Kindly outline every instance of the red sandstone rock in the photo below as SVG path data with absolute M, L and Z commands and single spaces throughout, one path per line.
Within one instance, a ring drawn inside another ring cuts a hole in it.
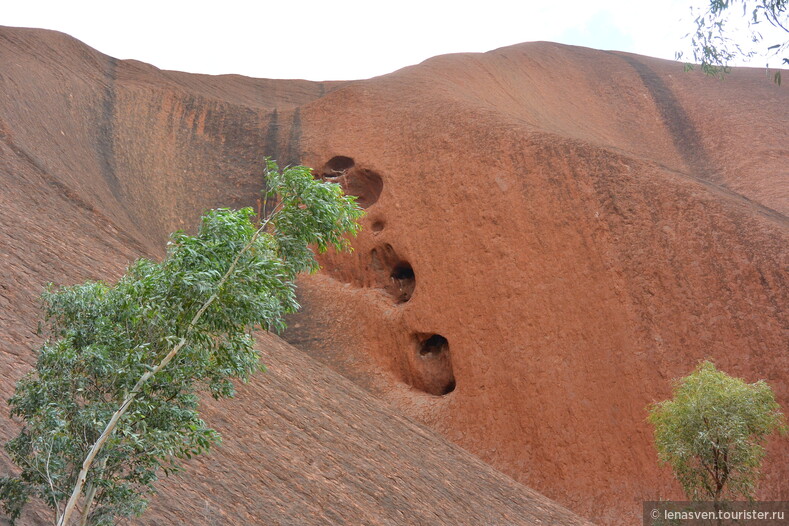
M 753 380 L 764 378 L 773 386 L 784 408 L 789 410 L 789 170 L 789 92 L 769 82 L 760 70 L 737 70 L 723 82 L 684 72 L 678 63 L 537 42 L 481 54 L 439 57 L 389 75 L 350 84 L 301 108 L 303 163 L 321 168 L 340 156 L 353 160 L 353 170 L 377 173 L 383 184 L 351 256 L 326 256 L 324 273 L 302 280 L 303 312 L 286 338 L 353 378 L 496 467 L 593 520 L 608 524 L 631 524 L 639 520 L 641 501 L 682 496 L 668 471 L 659 468 L 646 415 L 647 404 L 669 397 L 671 379 L 687 374 L 703 358 L 713 358 L 724 371 Z M 772 499 L 789 499 L 789 444 L 785 438 L 772 441 L 760 496 Z M 440 364 L 421 355 L 421 341 L 435 333 L 447 339 L 448 355 Z M 407 301 L 397 293 L 398 274 L 407 265 L 412 284 Z M 436 397 L 451 376 L 454 390 Z
M 261 80 L 164 72 L 138 62 L 115 61 L 57 33 L 0 29 L 0 278 L 0 392 L 6 398 L 31 356 L 36 295 L 45 281 L 74 282 L 90 277 L 112 278 L 136 254 L 160 254 L 167 232 L 192 225 L 205 207 L 255 204 L 263 156 L 306 164 L 359 196 L 368 213 L 352 256 L 323 256 L 324 272 L 301 280 L 302 313 L 292 319 L 287 339 L 498 469 L 597 523 L 630 524 L 639 519 L 642 500 L 680 496 L 669 472 L 658 467 L 645 407 L 669 396 L 671 379 L 688 373 L 701 358 L 712 358 L 727 373 L 770 382 L 784 408 L 789 410 L 789 276 L 788 93 L 755 70 L 737 70 L 723 82 L 690 73 L 671 62 L 546 43 L 525 44 L 486 53 L 443 56 L 372 80 L 341 83 Z M 268 392 L 269 376 L 223 407 L 255 411 L 256 400 L 286 400 L 260 414 L 288 412 L 262 445 L 234 442 L 191 468 L 201 482 L 197 489 L 169 480 L 154 513 L 187 514 L 207 498 L 205 521 L 243 522 L 245 516 L 276 522 L 296 508 L 314 524 L 333 522 L 331 512 L 363 522 L 383 509 L 400 510 L 415 521 L 434 504 L 418 498 L 439 482 L 416 469 L 407 476 L 414 493 L 389 507 L 361 492 L 346 492 L 390 463 L 396 443 L 414 440 L 411 426 L 398 437 L 392 425 L 355 414 L 361 394 L 346 398 L 329 387 L 341 381 L 297 353 L 279 347 L 289 382 Z M 450 524 L 471 511 L 451 504 L 475 492 L 497 514 L 496 495 L 519 495 L 508 516 L 531 522 L 527 491 L 501 478 L 477 490 L 467 468 L 475 463 L 441 454 L 426 460 L 450 470 L 456 492 L 439 498 Z M 788 441 L 772 442 L 760 495 L 772 499 L 789 499 Z M 302 466 L 272 483 L 282 465 L 303 463 L 304 450 L 325 446 L 330 463 L 317 472 L 351 469 L 354 481 L 340 486 Z M 357 466 L 335 452 L 346 433 L 352 444 L 377 439 L 387 454 Z M 250 486 L 258 493 L 286 492 L 271 515 L 258 515 L 251 500 L 235 511 L 232 504 Z M 268 433 L 270 421 L 236 419 L 224 410 L 227 433 Z M 353 422 L 336 436 L 310 435 L 311 423 L 333 429 L 340 418 Z M 344 499 L 323 515 L 309 497 L 315 493 Z M 280 455 L 287 460 L 269 472 L 248 464 L 260 454 L 269 465 Z M 310 382 L 320 385 L 319 401 L 300 408 Z M 383 436 L 359 431 L 371 422 L 388 430 Z M 338 396 L 349 412 L 324 404 Z M 221 473 L 224 483 L 205 480 L 210 472 Z M 470 525 L 493 517 L 467 515 Z M 295 434 L 304 446 L 288 447 Z M 294 370 L 315 370 L 304 379 Z M 395 491 L 380 483 L 380 495 Z

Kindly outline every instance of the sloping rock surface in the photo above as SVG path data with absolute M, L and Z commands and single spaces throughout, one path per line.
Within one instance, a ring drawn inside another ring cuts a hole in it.
M 205 207 L 255 205 L 263 156 L 310 165 L 318 175 L 344 185 L 368 211 L 352 255 L 322 257 L 325 271 L 301 280 L 302 313 L 293 318 L 286 339 L 491 465 L 597 523 L 630 524 L 640 520 L 641 501 L 681 496 L 669 472 L 659 468 L 646 419 L 646 405 L 669 396 L 672 379 L 687 374 L 700 359 L 710 358 L 730 374 L 769 381 L 785 409 L 789 409 L 789 148 L 789 92 L 765 79 L 762 70 L 737 70 L 723 82 L 682 71 L 680 64 L 642 57 L 545 43 L 524 44 L 480 54 L 447 55 L 372 80 L 336 83 L 276 81 L 163 72 L 139 62 L 113 60 L 57 32 L 0 29 L 0 225 L 2 354 L 0 392 L 6 396 L 30 359 L 35 300 L 42 283 L 114 277 L 132 256 L 159 255 L 168 231 L 193 225 Z M 771 441 L 760 497 L 789 500 L 789 441 Z M 217 458 L 227 472 L 238 468 L 230 445 L 200 465 L 195 489 L 178 482 L 164 490 L 186 514 L 196 502 L 166 492 L 241 493 L 206 481 L 204 468 Z M 270 437 L 294 424 L 304 434 L 318 428 L 293 419 L 268 436 L 255 408 L 246 405 L 255 425 L 224 414 L 230 430 Z M 205 520 L 220 523 L 228 508 L 205 496 Z M 317 521 L 333 521 L 304 497 L 299 509 Z M 337 468 L 319 465 L 298 472 L 308 478 Z M 362 493 L 328 509 L 341 516 Z M 232 404 L 270 403 L 245 394 Z M 317 392 L 315 411 L 333 413 Z M 351 475 L 335 483 L 346 489 L 360 480 Z M 272 486 L 263 480 L 253 493 L 265 495 Z M 306 493 L 334 496 L 327 486 Z M 418 518 L 424 499 L 408 508 Z M 244 499 L 244 514 L 258 505 Z M 284 460 L 293 455 L 279 442 Z
M 442 524 L 495 525 L 536 524 L 589 524 L 554 502 L 507 477 L 425 427 L 399 415 L 358 386 L 280 340 L 270 336 L 260 338 L 260 347 L 269 371 L 238 391 L 238 400 L 210 406 L 205 415 L 224 435 L 222 447 L 209 457 L 198 459 L 185 475 L 169 484 L 154 504 L 153 515 L 174 524 L 189 524 L 196 515 L 203 524 L 274 524 L 291 525 L 314 524 L 425 525 Z

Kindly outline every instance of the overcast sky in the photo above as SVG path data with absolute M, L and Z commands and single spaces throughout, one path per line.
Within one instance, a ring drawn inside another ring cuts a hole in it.
M 691 29 L 690 4 L 699 0 L 566 0 L 561 2 L 520 0 L 398 0 L 390 3 L 372 0 L 296 0 L 220 1 L 140 0 L 123 2 L 82 0 L 7 0 L 0 11 L 0 25 L 55 29 L 70 34 L 102 52 L 121 59 L 134 58 L 165 69 L 214 74 L 233 73 L 266 78 L 304 78 L 312 80 L 359 79 L 384 74 L 440 54 L 459 52 L 481 52 L 521 42 L 544 40 L 608 50 L 618 50 L 669 59 L 683 46 L 682 37 Z

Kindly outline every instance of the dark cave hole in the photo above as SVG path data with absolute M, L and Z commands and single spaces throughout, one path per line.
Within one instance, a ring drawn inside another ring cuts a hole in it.
M 321 178 L 341 185 L 346 195 L 356 196 L 358 205 L 362 208 L 367 208 L 377 202 L 383 190 L 383 178 L 376 172 L 367 168 L 357 167 L 353 158 L 345 156 L 335 156 L 325 163 L 321 171 Z
M 352 158 L 345 156 L 335 156 L 326 163 L 324 167 L 324 174 L 328 177 L 337 177 L 343 174 L 355 166 L 355 162 Z
M 415 275 L 412 266 L 406 262 L 398 262 L 393 268 L 390 274 L 390 277 L 394 287 L 394 295 L 399 303 L 404 303 L 410 300 L 415 290 Z
M 456 386 L 455 380 L 453 379 L 446 384 L 440 394 L 442 396 L 450 393 L 454 391 Z
M 417 358 L 415 364 L 415 376 L 413 386 L 425 392 L 435 396 L 447 395 L 455 390 L 456 386 L 448 340 L 444 336 L 437 334 L 417 336 L 418 348 Z
M 448 342 L 446 338 L 437 334 L 435 334 L 422 341 L 419 351 L 420 356 L 438 356 L 442 353 L 448 351 Z

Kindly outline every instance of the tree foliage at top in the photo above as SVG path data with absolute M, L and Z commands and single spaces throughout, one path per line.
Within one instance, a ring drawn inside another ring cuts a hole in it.
M 789 0 L 709 0 L 709 5 L 700 12 L 695 12 L 694 30 L 686 36 L 690 38 L 692 59 L 707 74 L 721 77 L 730 70 L 730 63 L 737 58 L 751 59 L 759 54 L 767 59 L 774 57 L 779 59 L 781 65 L 789 65 Z M 774 72 L 775 83 L 781 84 L 781 70 Z M 677 59 L 682 60 L 685 53 L 677 52 Z M 686 64 L 686 68 L 692 69 L 694 64 Z
M 281 172 L 270 160 L 267 169 L 267 217 L 256 218 L 251 209 L 208 211 L 194 237 L 181 231 L 172 234 L 164 261 L 137 260 L 115 285 L 95 281 L 56 289 L 50 286 L 43 296 L 45 336 L 33 371 L 20 380 L 10 403 L 12 416 L 22 419 L 22 431 L 4 446 L 20 473 L 0 478 L 0 499 L 7 514 L 15 522 L 31 497 L 43 499 L 64 524 L 68 519 L 66 502 L 73 493 L 81 500 L 80 524 L 111 525 L 117 518 L 141 514 L 160 474 L 179 471 L 179 460 L 205 452 L 221 438 L 198 414 L 199 392 L 207 390 L 215 398 L 234 396 L 233 379 L 246 380 L 262 367 L 253 344 L 253 328 L 284 329 L 283 315 L 296 311 L 295 280 L 299 273 L 318 269 L 312 250 L 351 249 L 346 234 L 356 234 L 361 211 L 352 197 L 344 196 L 338 185 L 315 180 L 307 167 L 291 167 Z M 79 485 L 79 474 L 86 465 L 85 486 Z
M 717 502 L 723 499 L 741 497 L 752 500 L 765 452 L 763 445 L 767 437 L 776 430 L 785 432 L 786 426 L 784 417 L 770 387 L 763 380 L 750 384 L 717 370 L 711 362 L 705 361 L 690 375 L 677 381 L 674 390 L 674 398 L 654 405 L 650 411 L 649 419 L 655 428 L 655 440 L 660 460 L 671 465 L 687 496 L 693 500 L 710 499 Z

